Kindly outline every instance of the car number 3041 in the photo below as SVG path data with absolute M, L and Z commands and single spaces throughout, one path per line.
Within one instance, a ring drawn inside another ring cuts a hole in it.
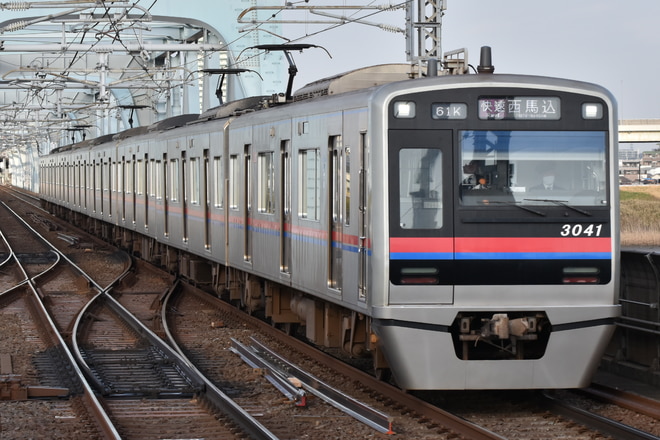
M 582 236 L 595 236 L 597 237 L 601 235 L 602 225 L 597 225 L 591 224 L 587 225 L 577 224 L 566 224 L 562 226 L 560 235 L 564 237 L 571 236 L 575 237 Z

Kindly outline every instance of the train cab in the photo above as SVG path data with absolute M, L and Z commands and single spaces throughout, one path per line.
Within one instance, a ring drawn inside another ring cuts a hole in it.
M 386 86 L 381 92 L 383 117 L 379 119 L 382 137 L 372 143 L 386 145 L 382 159 L 382 181 L 384 198 L 374 209 L 387 219 L 374 242 L 373 253 L 385 255 L 374 279 L 384 281 L 373 290 L 385 292 L 373 306 L 374 328 L 381 339 L 396 340 L 385 353 L 394 370 L 397 381 L 403 388 L 545 388 L 563 382 L 573 386 L 585 385 L 584 367 L 571 378 L 566 364 L 585 365 L 592 371 L 614 328 L 618 282 L 614 275 L 618 262 L 616 166 L 613 98 L 602 89 L 568 81 L 501 75 L 477 75 L 467 78 L 456 77 L 420 80 L 418 86 L 401 92 Z M 443 365 L 443 372 L 428 374 L 434 365 Z

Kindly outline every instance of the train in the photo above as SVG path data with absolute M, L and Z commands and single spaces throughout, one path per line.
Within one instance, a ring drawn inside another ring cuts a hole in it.
M 522 389 L 580 388 L 588 385 L 613 332 L 620 312 L 616 100 L 599 85 L 559 78 L 495 73 L 488 56 L 477 72 L 457 75 L 427 75 L 404 64 L 370 66 L 309 84 L 290 96 L 256 96 L 229 102 L 199 114 L 181 116 L 60 147 L 40 158 L 40 195 L 44 208 L 167 270 L 308 341 L 355 358 L 371 357 L 374 374 L 407 390 Z

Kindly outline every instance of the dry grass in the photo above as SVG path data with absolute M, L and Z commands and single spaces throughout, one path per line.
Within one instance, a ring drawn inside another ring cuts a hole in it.
M 622 246 L 643 246 L 660 247 L 660 185 L 645 185 L 643 186 L 620 186 L 620 192 L 621 204 L 620 202 L 621 213 L 620 217 L 621 223 L 621 242 Z

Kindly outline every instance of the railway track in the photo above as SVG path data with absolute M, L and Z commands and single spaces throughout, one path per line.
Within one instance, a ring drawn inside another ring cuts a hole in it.
M 358 395 L 385 413 L 394 414 L 393 431 L 398 434 L 414 435 L 418 439 L 432 434 L 440 437 L 456 435 L 467 438 L 557 438 L 576 439 L 609 437 L 614 438 L 655 438 L 654 431 L 648 432 L 648 427 L 626 426 L 613 418 L 609 420 L 592 411 L 582 409 L 558 399 L 550 400 L 538 392 L 446 392 L 420 393 L 421 399 L 384 384 L 306 345 L 293 340 L 258 320 L 250 318 L 202 292 L 189 291 L 175 296 L 169 306 L 167 323 L 175 327 L 183 351 L 212 378 L 231 384 L 234 379 L 228 372 L 238 375 L 250 376 L 227 353 L 226 333 L 245 340 L 252 325 L 259 329 L 259 333 L 272 339 L 270 343 L 302 363 L 309 366 L 310 371 L 319 372 L 339 389 L 352 395 Z M 342 428 L 342 432 L 350 432 L 352 436 L 367 435 L 355 426 Z M 281 417 L 279 410 L 271 407 L 262 417 Z M 237 395 L 255 393 L 258 385 L 253 388 L 236 390 Z M 628 413 L 626 420 L 639 420 L 640 413 Z M 214 345 L 199 336 L 211 332 Z M 289 419 L 295 420 L 295 412 L 288 402 Z
M 247 407 L 253 405 L 253 413 L 276 433 L 284 432 L 281 438 L 299 438 L 313 428 L 315 439 L 356 438 L 369 438 L 379 434 L 374 428 L 353 419 L 331 406 L 314 399 L 304 411 L 284 396 L 263 377 L 263 370 L 250 368 L 230 350 L 233 338 L 250 345 L 250 337 L 255 336 L 268 341 L 268 345 L 291 359 L 305 370 L 322 378 L 342 393 L 353 396 L 365 404 L 393 417 L 392 438 L 440 439 L 445 438 L 497 439 L 501 438 L 474 424 L 467 422 L 348 365 L 268 325 L 205 293 L 183 285 L 167 302 L 167 328 L 184 354 L 238 402 Z
M 58 265 L 60 261 L 56 253 L 46 252 L 48 246 L 23 224 L 3 202 L 0 209 L 3 220 L 1 231 L 4 249 L 14 261 L 14 286 L 0 293 L 0 312 L 3 324 L 3 337 L 0 346 L 1 375 L 0 393 L 4 399 L 21 400 L 20 408 L 12 407 L 1 401 L 0 424 L 4 432 L 13 432 L 12 438 L 32 438 L 35 425 L 43 433 L 59 438 L 76 437 L 83 435 L 87 438 L 118 438 L 108 418 L 76 364 L 73 356 L 61 334 L 62 321 L 59 326 L 52 318 L 43 291 L 39 290 L 38 284 L 59 269 Z M 38 413 L 40 422 L 37 426 L 25 415 Z M 27 401 L 28 398 L 58 399 L 47 403 Z M 21 249 L 20 255 L 14 249 Z M 44 254 L 51 257 L 44 260 Z M 67 282 L 60 282 L 62 288 Z
M 60 350 L 67 352 L 67 363 L 55 362 L 52 358 L 43 363 L 50 366 L 53 378 L 61 378 L 63 371 L 75 370 L 76 374 L 72 381 L 80 381 L 83 385 L 59 388 L 60 394 L 87 397 L 85 404 L 70 407 L 69 413 L 73 413 L 75 408 L 84 409 L 88 414 L 75 415 L 75 420 L 103 419 L 95 421 L 96 433 L 85 438 L 171 438 L 177 438 L 185 429 L 186 435 L 214 438 L 250 438 L 265 439 L 274 438 L 239 407 L 218 399 L 191 367 L 180 360 L 157 336 L 140 327 L 139 320 L 135 318 L 105 292 L 122 277 L 113 275 L 106 266 L 100 278 L 115 279 L 103 288 L 65 255 L 60 254 L 69 266 L 60 269 L 56 275 L 50 275 L 56 265 L 52 264 L 47 276 L 43 273 L 24 275 L 26 280 L 39 278 L 40 284 L 33 289 L 34 297 L 41 306 L 42 321 L 50 321 L 52 338 L 58 338 Z M 31 438 L 42 425 L 40 420 L 34 420 L 24 428 L 26 438 Z M 49 434 L 37 431 L 36 435 L 53 435 L 59 438 L 80 438 L 63 432 L 52 431 Z M 95 394 L 78 367 L 72 350 L 86 375 L 95 386 Z M 149 374 L 135 375 L 145 365 L 158 367 Z M 93 264 L 88 256 L 84 265 L 97 268 L 106 264 Z M 1 300 L 10 304 L 17 302 L 4 293 Z M 95 429 L 85 425 L 72 429 L 81 432 Z M 36 323 L 33 330 L 36 334 L 44 331 Z M 23 338 L 22 334 L 12 341 L 18 346 Z M 136 414 L 146 417 L 150 422 L 145 424 Z M 49 352 L 51 343 L 47 340 L 43 343 Z M 188 422 L 179 423 L 184 419 L 192 421 L 193 430 Z M 31 245 L 44 245 L 37 239 Z M 70 352 L 62 334 L 72 347 Z M 127 396 L 136 398 L 137 402 L 130 402 Z M 123 344 L 133 346 L 117 350 Z M 9 375 L 15 385 L 13 370 Z M 85 338 L 79 340 L 79 334 L 86 334 Z M 166 403 L 161 397 L 171 397 Z M 26 315 L 23 310 L 14 314 Z M 97 257 L 103 253 L 90 253 Z M 6 351 L 11 352 L 14 347 L 8 347 Z
M 585 422 L 577 423 L 562 415 L 520 402 L 537 400 L 537 394 L 523 393 L 516 403 L 495 403 L 499 410 L 493 413 L 482 404 L 475 404 L 467 410 L 456 410 L 448 401 L 468 402 L 474 393 L 435 393 L 430 403 L 383 383 L 301 343 L 205 293 L 183 285 L 174 288 L 174 277 L 139 263 L 108 290 L 110 295 L 87 305 L 87 316 L 77 326 L 68 324 L 73 313 L 64 313 L 57 326 L 65 335 L 88 334 L 91 339 L 77 341 L 89 366 L 88 376 L 100 378 L 97 386 L 121 438 L 174 438 L 178 435 L 226 438 L 242 438 L 246 436 L 231 417 L 209 408 L 217 403 L 216 398 L 203 396 L 200 388 L 211 388 L 229 397 L 263 428 L 268 438 L 327 438 L 350 437 L 371 438 L 381 436 L 375 430 L 313 397 L 301 408 L 286 398 L 265 379 L 263 370 L 249 367 L 231 349 L 231 338 L 248 343 L 253 336 L 266 340 L 268 345 L 346 394 L 353 396 L 393 418 L 391 438 L 556 438 L 560 433 L 563 438 L 603 438 Z M 119 261 L 117 252 L 81 235 L 72 243 L 57 238 L 58 231 L 52 230 L 51 234 L 61 248 L 69 251 L 69 256 L 92 271 L 95 265 L 89 256 L 100 255 L 104 266 Z M 190 359 L 183 369 L 190 368 L 190 373 L 165 372 L 172 361 L 163 356 L 160 348 L 148 348 L 143 335 L 148 330 L 163 338 L 170 336 L 180 345 L 180 351 Z M 176 378 L 164 384 L 145 376 L 134 382 L 134 371 L 138 368 L 159 369 L 161 377 Z M 61 420 L 94 418 L 90 416 L 71 416 L 76 409 L 88 405 L 75 402 L 55 413 Z M 61 289 L 55 288 L 62 281 L 52 277 L 39 289 L 43 298 L 56 297 Z M 65 273 L 64 278 L 88 291 L 92 283 Z M 55 228 L 44 213 L 33 216 L 42 229 Z M 52 263 L 26 257 L 36 271 Z M 202 385 L 193 378 L 201 371 L 210 382 Z M 104 286 L 110 286 L 117 276 L 104 273 Z M 228 423 L 227 430 L 219 433 L 217 418 Z M 135 316 L 138 320 L 131 324 L 126 323 L 123 314 Z M 111 375 L 123 379 L 108 383 L 103 381 Z M 123 356 L 106 356 L 111 351 L 121 351 Z M 66 236 L 76 236 L 78 232 L 64 231 Z M 253 438 L 263 438 L 258 434 L 246 434 Z M 9 425 L 0 424 L 1 433 Z M 2 274 L 16 271 L 4 269 Z M 2 295 L 0 304 L 8 298 Z
M 660 438 L 660 402 L 643 396 L 598 384 L 592 384 L 591 386 L 582 390 L 544 393 L 545 405 L 552 410 L 580 423 L 590 427 L 617 439 L 643 439 L 652 440 Z
M 190 367 L 182 361 L 159 339 L 146 333 L 120 305 L 110 298 L 105 296 L 98 299 L 87 311 L 87 318 L 83 319 L 76 332 L 79 337 L 77 345 L 89 376 L 93 377 L 94 386 L 102 395 L 105 404 L 122 437 L 128 439 L 170 438 L 185 432 L 193 438 L 236 438 L 234 433 L 242 431 L 229 417 L 223 417 L 219 408 L 212 408 L 207 399 L 204 384 Z M 181 423 L 184 416 L 190 419 L 188 423 Z

